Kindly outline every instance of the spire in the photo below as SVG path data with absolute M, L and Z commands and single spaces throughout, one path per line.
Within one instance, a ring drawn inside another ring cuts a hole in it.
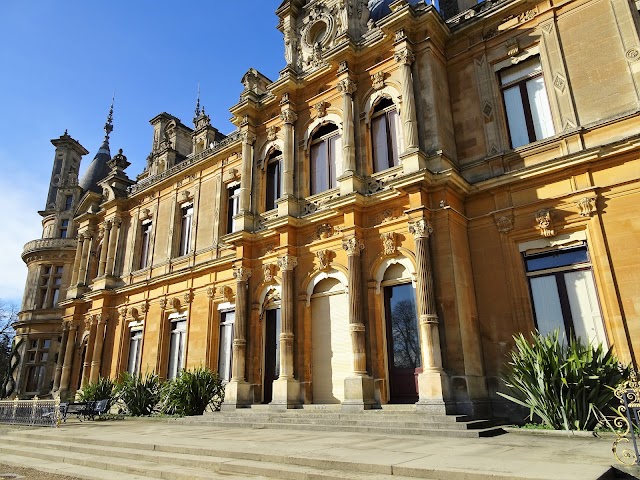
M 112 100 L 108 116 L 104 128 L 106 134 L 105 137 L 105 141 L 108 142 L 109 138 L 110 135 L 113 130 L 113 113 L 115 97 L 115 91 L 112 98 Z
M 79 184 L 85 191 L 92 191 L 100 193 L 103 189 L 97 184 L 109 174 L 110 170 L 108 163 L 111 159 L 109 142 L 110 136 L 113 130 L 113 113 L 115 97 L 114 93 L 107 118 L 104 128 L 105 133 L 105 137 L 96 155 L 80 180 Z
M 203 108 L 201 112 L 200 101 L 200 86 L 198 81 L 197 94 L 197 99 L 194 118 L 194 125 L 201 114 L 201 113 L 205 113 Z

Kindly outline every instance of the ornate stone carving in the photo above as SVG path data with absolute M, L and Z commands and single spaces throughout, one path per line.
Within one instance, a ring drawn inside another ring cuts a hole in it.
M 400 63 L 404 65 L 411 65 L 415 61 L 415 57 L 413 53 L 407 49 L 404 49 L 400 51 L 395 53 L 394 58 L 397 63 Z
M 566 81 L 562 75 L 558 73 L 557 72 L 554 78 L 553 85 L 558 91 L 558 92 L 563 93 L 566 87 Z
M 514 217 L 511 215 L 502 215 L 495 217 L 495 221 L 497 228 L 500 233 L 507 233 L 514 229 Z
M 315 108 L 317 118 L 321 118 L 327 115 L 327 103 L 323 101 L 320 101 L 314 105 L 314 110 Z
M 329 268 L 330 260 L 329 256 L 331 252 L 327 249 L 323 249 L 316 252 L 315 255 L 318 260 L 318 269 L 321 270 L 325 270 Z
M 325 239 L 331 237 L 333 232 L 333 228 L 331 224 L 325 223 L 318 226 L 317 225 L 316 232 L 316 239 Z
M 357 237 L 353 236 L 342 241 L 342 246 L 349 256 L 354 255 L 359 255 L 362 249 L 363 251 L 365 247 L 363 242 L 359 239 Z
M 233 302 L 233 291 L 231 287 L 227 286 L 223 286 L 218 288 L 219 295 L 222 297 L 225 302 L 229 302 L 229 303 Z
M 140 307 L 140 311 L 144 314 L 145 314 L 148 312 L 149 308 L 149 302 L 145 300 L 141 305 Z
M 124 322 L 128 314 L 128 309 L 125 305 L 125 307 L 120 308 L 119 312 L 120 316 Z
M 516 37 L 510 37 L 505 43 L 507 54 L 508 56 L 512 57 L 516 55 L 520 52 L 518 41 Z
M 429 238 L 434 230 L 430 222 L 424 219 L 420 219 L 409 225 L 409 231 L 414 237 L 414 239 L 423 238 Z
M 281 112 L 281 117 L 282 121 L 286 124 L 290 124 L 290 125 L 294 124 L 298 117 L 296 113 L 292 110 L 290 109 L 286 109 Z
M 285 92 L 282 96 L 282 98 L 279 104 L 281 106 L 285 105 L 290 102 L 290 96 L 288 92 Z
M 395 232 L 386 232 L 381 234 L 381 236 L 383 247 L 383 251 L 384 255 L 390 256 L 394 256 L 397 252 L 397 241 Z
M 159 302 L 159 303 L 161 310 L 165 310 L 166 309 L 168 304 L 168 300 L 165 298 L 161 298 Z
M 247 144 L 252 145 L 255 143 L 257 136 L 247 131 L 241 133 L 242 142 Z
M 595 197 L 585 197 L 574 203 L 579 211 L 580 216 L 585 217 L 590 217 L 595 210 Z
M 271 126 L 267 128 L 267 139 L 268 141 L 272 141 L 276 140 L 277 136 L 278 128 L 277 126 Z
M 194 297 L 192 292 L 189 291 L 184 293 L 182 299 L 184 304 L 186 305 L 190 304 L 193 300 Z
M 243 266 L 236 266 L 238 267 L 234 267 L 233 274 L 234 278 L 239 282 L 246 282 L 250 278 L 252 274 L 252 270 L 250 268 Z
M 169 304 L 172 310 L 176 311 L 176 312 L 180 311 L 181 307 L 181 302 L 179 298 L 175 297 L 174 297 L 169 300 Z
M 133 307 L 132 307 L 129 312 L 129 314 L 133 319 L 137 321 L 139 317 L 139 312 L 137 308 Z
M 385 75 L 382 71 L 374 73 L 371 77 L 373 90 L 379 90 L 385 87 Z
M 555 235 L 555 231 L 552 224 L 552 215 L 550 209 L 542 209 L 537 211 L 535 217 L 537 224 L 536 228 L 540 230 L 541 235 L 545 237 L 550 237 Z
M 215 287 L 211 286 L 207 288 L 206 293 L 208 298 L 210 299 L 214 298 L 216 291 Z
M 275 265 L 273 264 L 264 264 L 262 267 L 264 281 L 265 283 L 269 283 L 273 281 L 274 279 L 274 275 Z
M 278 265 L 280 269 L 284 271 L 289 270 L 293 270 L 297 265 L 297 257 L 289 255 L 285 255 L 283 256 L 278 258 Z
M 536 6 L 534 8 L 525 12 L 524 12 L 518 16 L 518 23 L 523 23 L 532 19 L 538 14 L 538 10 Z
M 629 62 L 633 62 L 639 60 L 640 58 L 640 49 L 637 47 L 632 47 L 627 50 L 625 54 L 626 57 Z
M 338 82 L 336 86 L 337 90 L 342 94 L 351 95 L 355 92 L 357 88 L 357 84 L 349 78 L 347 78 Z
M 395 42 L 400 42 L 406 39 L 407 38 L 406 35 L 405 31 L 402 29 L 400 29 L 395 32 Z

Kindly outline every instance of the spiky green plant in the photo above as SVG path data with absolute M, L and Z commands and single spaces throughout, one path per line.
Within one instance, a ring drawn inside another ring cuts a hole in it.
M 97 382 L 87 384 L 79 393 L 79 399 L 84 402 L 95 401 L 106 399 L 112 400 L 114 396 L 114 392 L 115 384 L 110 378 L 100 377 Z
M 499 393 L 502 397 L 529 409 L 529 419 L 533 420 L 536 415 L 543 423 L 555 429 L 572 430 L 592 430 L 598 421 L 595 411 L 605 411 L 615 403 L 613 389 L 629 375 L 628 367 L 622 367 L 610 349 L 606 349 L 600 344 L 596 346 L 583 344 L 579 339 L 571 339 L 567 342 L 560 338 L 557 331 L 547 336 L 534 332 L 530 343 L 522 334 L 514 336 L 515 347 L 511 354 L 511 370 L 505 377 L 505 383 L 512 390 L 513 395 Z
M 202 415 L 209 405 L 214 410 L 219 410 L 224 397 L 224 386 L 217 373 L 213 372 L 207 368 L 197 368 L 193 371 L 185 370 L 176 378 L 164 384 L 162 408 L 163 413 L 185 416 Z
M 161 383 L 157 374 L 147 372 L 144 376 L 140 375 L 133 375 L 125 371 L 120 377 L 116 385 L 116 390 L 117 398 L 124 404 L 131 415 L 136 416 L 150 415 L 156 410 L 160 401 Z

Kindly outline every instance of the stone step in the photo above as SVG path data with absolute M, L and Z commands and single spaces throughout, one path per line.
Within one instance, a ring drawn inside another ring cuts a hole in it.
M 12 447 L 0 447 L 3 457 L 19 451 L 22 458 L 38 458 L 38 463 L 43 462 L 53 463 L 53 459 L 60 459 L 62 464 L 83 465 L 92 468 L 101 468 L 118 472 L 118 478 L 129 479 L 129 472 L 125 478 L 121 473 L 131 469 L 138 475 L 130 477 L 139 479 L 158 478 L 172 480 L 195 479 L 275 478 L 285 480 L 311 479 L 324 480 L 370 480 L 373 472 L 376 478 L 382 480 L 408 480 L 415 477 L 401 476 L 380 472 L 381 468 L 362 464 L 353 464 L 349 462 L 330 462 L 311 459 L 301 459 L 300 464 L 284 463 L 282 456 L 272 455 L 258 455 L 255 460 L 208 456 L 205 449 L 199 455 L 184 453 L 170 453 L 159 450 L 149 450 L 146 445 L 140 450 L 109 445 L 88 445 L 81 443 L 46 439 L 46 436 L 36 436 L 35 440 L 21 436 L 11 438 Z M 97 478 L 115 478 L 114 476 L 96 477 Z M 23 460 L 20 465 L 31 464 Z M 332 467 L 347 467 L 341 469 Z M 379 470 L 374 472 L 366 470 Z

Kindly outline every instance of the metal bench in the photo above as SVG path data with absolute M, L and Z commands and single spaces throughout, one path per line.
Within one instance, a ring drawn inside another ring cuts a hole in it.
M 66 422 L 67 416 L 70 415 L 75 415 L 81 421 L 84 419 L 94 420 L 96 416 L 99 416 L 107 413 L 110 407 L 110 398 L 97 401 L 60 403 L 60 411 L 63 422 Z

